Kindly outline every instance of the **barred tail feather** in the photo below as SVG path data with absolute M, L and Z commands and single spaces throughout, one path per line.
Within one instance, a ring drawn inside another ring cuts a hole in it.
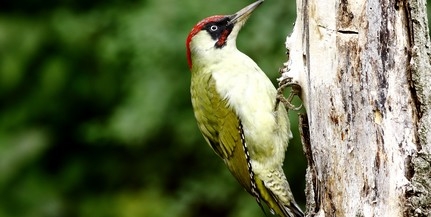
M 261 198 L 267 204 L 270 209 L 272 214 L 276 214 L 281 217 L 304 217 L 305 215 L 296 203 L 292 197 L 290 204 L 284 204 L 278 201 L 278 200 L 275 194 L 269 189 L 260 181 L 261 182 L 257 182 L 257 186 L 264 187 L 259 189 L 265 189 L 265 191 L 259 191 Z
M 301 209 L 296 203 L 295 201 L 290 201 L 292 202 L 288 205 L 284 205 L 278 202 L 275 198 L 273 194 L 271 193 L 277 203 L 278 207 L 282 212 L 283 215 L 279 214 L 282 217 L 303 217 L 305 216 Z
M 286 206 L 285 209 L 289 210 L 288 212 L 290 213 L 290 217 L 302 217 L 306 216 L 304 214 L 297 204 L 293 201 L 291 202 L 291 206 L 289 207 Z

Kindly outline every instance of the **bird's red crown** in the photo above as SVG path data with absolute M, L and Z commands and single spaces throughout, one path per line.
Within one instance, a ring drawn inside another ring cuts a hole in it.
M 205 25 L 211 22 L 215 22 L 220 20 L 224 18 L 226 16 L 220 15 L 213 15 L 215 16 L 208 17 L 202 20 L 195 25 L 189 34 L 186 40 L 187 56 L 188 64 L 190 69 L 192 66 L 191 54 L 190 47 L 190 43 L 192 39 L 196 34 L 202 30 Z

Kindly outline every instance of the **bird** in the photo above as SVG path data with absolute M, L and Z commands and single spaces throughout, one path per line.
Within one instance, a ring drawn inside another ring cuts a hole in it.
M 218 156 L 224 161 L 231 173 L 247 192 L 254 196 L 259 205 L 263 210 L 262 201 L 266 204 L 272 214 L 282 217 L 303 217 L 304 214 L 295 201 L 282 167 L 288 142 L 292 135 L 286 109 L 283 105 L 276 102 L 277 91 L 271 81 L 255 62 L 248 56 L 237 49 L 236 40 L 239 32 L 251 14 L 265 0 L 258 0 L 232 15 L 216 15 L 208 17 L 197 23 L 192 29 L 186 39 L 186 51 L 189 68 L 191 72 L 191 82 L 190 89 L 192 105 L 198 126 L 205 140 Z

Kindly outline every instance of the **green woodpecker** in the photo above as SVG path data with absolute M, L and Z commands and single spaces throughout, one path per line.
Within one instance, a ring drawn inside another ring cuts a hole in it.
M 285 153 L 291 134 L 287 111 L 282 105 L 276 106 L 276 89 L 266 75 L 252 59 L 237 49 L 236 40 L 238 33 L 254 9 L 258 7 L 264 0 L 260 0 L 246 7 L 232 15 L 218 15 L 209 17 L 201 21 L 191 30 L 186 40 L 188 62 L 191 72 L 191 97 L 195 115 L 199 128 L 205 139 L 218 156 L 222 158 L 230 171 L 244 188 L 255 197 L 261 207 L 261 201 L 266 203 L 272 213 L 284 217 L 293 217 L 304 216 L 294 199 L 282 168 Z

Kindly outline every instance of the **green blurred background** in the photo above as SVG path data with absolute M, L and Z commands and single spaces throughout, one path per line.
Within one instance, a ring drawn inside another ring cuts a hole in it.
M 5 0 L 0 6 L 0 217 L 154 217 L 264 217 L 253 198 L 244 191 L 205 142 L 197 128 L 191 107 L 189 91 L 190 77 L 185 55 L 185 39 L 195 23 L 208 15 L 233 13 L 253 1 L 247 0 L 230 1 L 160 0 L 61 0 L 23 0 L 19 1 Z M 257 10 L 239 36 L 238 47 L 254 59 L 275 82 L 278 69 L 286 59 L 284 46 L 285 36 L 292 31 L 295 13 L 295 1 L 269 0 Z M 285 169 L 298 203 L 304 205 L 304 186 L 305 162 L 296 134 L 287 152 Z M 297 113 L 291 112 L 292 125 L 296 126 Z

